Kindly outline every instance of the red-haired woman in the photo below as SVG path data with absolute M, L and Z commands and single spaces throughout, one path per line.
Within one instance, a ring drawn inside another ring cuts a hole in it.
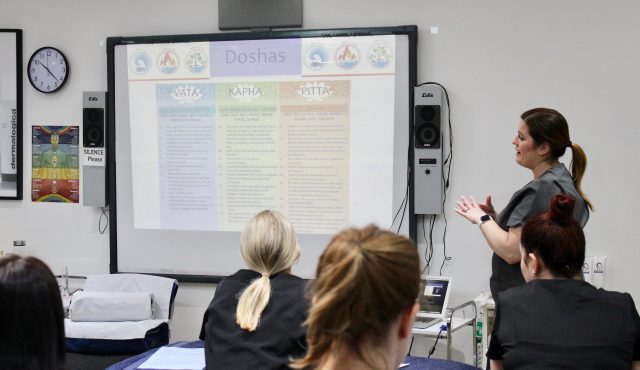
M 582 280 L 582 267 L 585 255 L 585 238 L 581 226 L 574 218 L 575 201 L 566 195 L 560 194 L 552 198 L 549 210 L 531 218 L 523 227 L 520 268 L 527 283 L 501 293 L 488 354 L 492 369 L 626 369 L 640 369 L 640 318 L 630 294 L 599 290 Z

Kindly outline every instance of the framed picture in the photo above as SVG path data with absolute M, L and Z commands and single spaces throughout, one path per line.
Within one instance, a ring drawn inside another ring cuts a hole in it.
M 22 191 L 22 68 L 22 30 L 14 29 L 0 29 L 0 199 L 8 199 L 21 200 L 23 196 Z

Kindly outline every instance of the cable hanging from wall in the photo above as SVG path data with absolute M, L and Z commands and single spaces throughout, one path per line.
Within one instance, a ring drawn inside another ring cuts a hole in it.
M 98 230 L 100 234 L 104 234 L 109 224 L 108 207 L 100 207 L 101 211 L 101 213 L 100 217 L 98 221 Z M 104 227 L 103 224 L 103 219 L 104 221 Z

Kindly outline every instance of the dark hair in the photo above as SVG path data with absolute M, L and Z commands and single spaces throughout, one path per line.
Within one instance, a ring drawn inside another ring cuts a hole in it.
M 549 210 L 533 217 L 523 226 L 521 237 L 521 243 L 526 253 L 533 253 L 540 258 L 553 275 L 568 278 L 573 278 L 581 273 L 585 257 L 585 237 L 581 226 L 573 217 L 575 202 L 570 196 L 561 193 L 552 197 Z
M 15 254 L 0 258 L 0 321 L 0 369 L 43 370 L 60 370 L 64 367 L 65 349 L 64 319 L 61 296 L 57 282 L 50 269 L 40 260 L 34 257 L 22 257 Z
M 380 346 L 388 337 L 391 323 L 416 301 L 418 294 L 420 277 L 419 258 L 415 244 L 409 239 L 371 225 L 363 229 L 352 228 L 342 231 L 333 238 L 321 256 L 318 264 L 316 279 L 313 285 L 313 301 L 307 322 L 308 328 L 307 336 L 308 350 L 305 357 L 293 363 L 292 367 L 299 369 L 318 366 L 326 355 L 334 349 L 333 345 L 343 345 L 356 356 L 372 367 L 379 352 L 364 348 L 365 344 Z
M 567 147 L 570 147 L 572 152 L 571 169 L 571 173 L 574 185 L 578 192 L 590 209 L 593 209 L 593 205 L 582 191 L 581 186 L 581 182 L 585 172 L 587 164 L 587 158 L 585 153 L 581 147 L 570 140 L 569 129 L 567 121 L 558 111 L 548 108 L 535 108 L 522 113 L 521 118 L 526 124 L 530 134 L 536 146 L 544 143 L 548 143 L 550 148 L 552 158 L 557 159 L 564 155 Z

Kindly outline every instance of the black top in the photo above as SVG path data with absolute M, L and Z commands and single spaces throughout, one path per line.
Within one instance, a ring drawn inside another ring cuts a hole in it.
M 621 369 L 630 370 L 632 361 L 640 360 L 640 318 L 630 294 L 625 293 L 611 292 L 596 288 L 583 281 L 564 279 L 552 279 L 550 280 L 535 280 L 527 284 L 510 289 L 500 294 L 500 300 L 487 357 L 491 359 L 502 359 L 505 369 L 603 369 L 612 370 Z
M 589 217 L 588 207 L 575 188 L 570 174 L 565 165 L 561 163 L 549 169 L 536 179 L 530 182 L 514 194 L 507 205 L 498 216 L 496 221 L 503 230 L 508 231 L 509 228 L 523 225 L 528 219 L 537 214 L 548 210 L 551 198 L 558 193 L 564 193 L 572 197 L 576 202 L 574 212 L 574 218 L 584 227 Z M 519 263 L 511 265 L 494 253 L 492 259 L 492 273 L 490 284 L 492 295 L 498 304 L 498 293 L 512 287 L 524 284 L 525 282 L 521 272 Z
M 287 273 L 279 273 L 270 277 L 271 287 L 271 294 L 269 302 L 262 314 L 257 329 L 251 332 L 241 329 L 235 321 L 235 315 L 240 293 L 255 279 L 260 277 L 260 273 L 250 270 L 240 270 L 234 274 L 222 280 L 216 289 L 214 297 L 205 313 L 200 336 L 205 342 L 205 354 L 207 370 L 236 370 L 262 370 L 289 369 L 288 364 L 290 358 L 302 357 L 306 351 L 306 329 L 301 325 L 307 318 L 308 302 L 305 296 L 305 280 Z

